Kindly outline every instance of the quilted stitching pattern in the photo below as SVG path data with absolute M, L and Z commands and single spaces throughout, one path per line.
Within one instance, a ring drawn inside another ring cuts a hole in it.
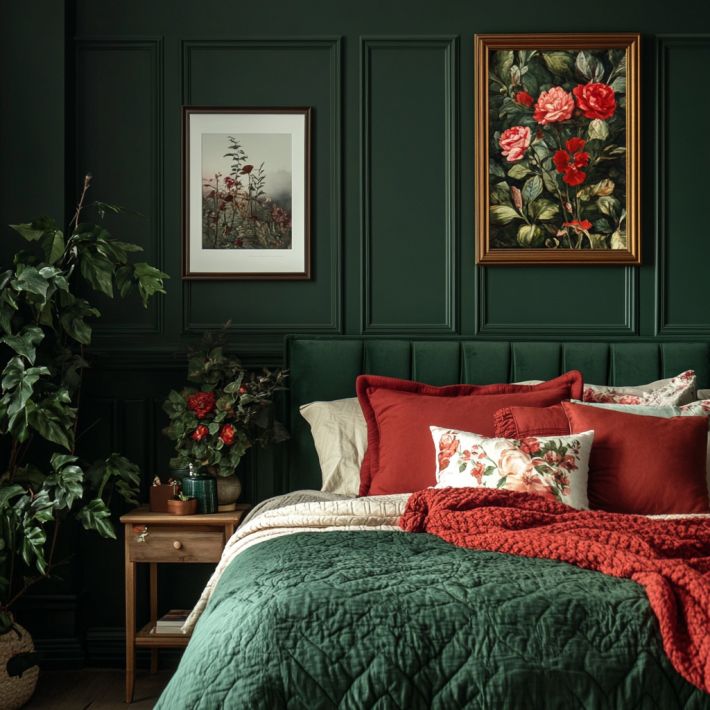
M 563 563 L 457 548 L 429 534 L 410 535 L 399 532 L 338 532 L 300 533 L 267 541 L 243 551 L 225 571 L 185 653 L 178 670 L 157 705 L 163 710 L 233 708 L 440 708 L 521 709 L 548 708 L 684 708 L 691 710 L 708 707 L 708 697 L 682 679 L 671 667 L 662 650 L 657 626 L 641 586 Z

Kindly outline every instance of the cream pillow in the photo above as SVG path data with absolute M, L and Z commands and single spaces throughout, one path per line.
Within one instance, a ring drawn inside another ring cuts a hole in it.
M 593 431 L 560 436 L 540 437 L 527 437 L 521 440 L 485 437 L 474 433 L 430 426 L 436 454 L 436 488 L 453 487 L 471 487 L 498 488 L 541 495 L 578 509 L 589 508 L 587 492 L 589 458 L 594 436 Z
M 318 401 L 302 405 L 299 409 L 300 413 L 309 424 L 321 467 L 322 477 L 322 491 L 355 496 L 359 494 L 360 480 L 360 468 L 367 446 L 367 427 L 357 397 L 329 401 Z

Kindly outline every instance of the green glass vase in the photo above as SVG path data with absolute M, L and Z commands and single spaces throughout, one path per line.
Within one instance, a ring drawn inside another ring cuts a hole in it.
M 192 464 L 189 465 L 189 474 L 182 479 L 182 489 L 183 493 L 197 499 L 197 514 L 213 513 L 217 512 L 218 505 L 217 498 L 217 483 L 213 476 L 203 473 L 196 472 Z

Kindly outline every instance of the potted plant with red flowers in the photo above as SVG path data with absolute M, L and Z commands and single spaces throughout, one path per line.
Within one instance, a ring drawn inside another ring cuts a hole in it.
M 274 418 L 273 396 L 277 391 L 285 389 L 286 371 L 282 369 L 255 371 L 246 370 L 239 360 L 224 352 L 224 332 L 206 334 L 201 346 L 189 354 L 187 379 L 190 384 L 181 391 L 171 391 L 163 406 L 171 422 L 164 432 L 175 444 L 176 455 L 170 461 L 170 467 L 204 469 L 217 478 L 219 511 L 232 509 L 241 492 L 241 483 L 236 474 L 237 466 L 245 453 L 251 446 L 263 446 L 285 440 L 288 435 L 283 425 Z

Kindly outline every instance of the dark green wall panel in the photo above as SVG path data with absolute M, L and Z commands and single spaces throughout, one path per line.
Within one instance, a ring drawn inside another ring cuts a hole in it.
M 231 331 L 241 334 L 251 332 L 285 333 L 295 331 L 338 332 L 340 328 L 340 164 L 340 45 L 337 39 L 285 39 L 277 40 L 184 42 L 182 67 L 184 104 L 207 106 L 312 106 L 312 214 L 313 280 L 304 282 L 270 281 L 185 282 L 183 303 L 184 329 L 188 332 L 200 331 L 232 320 Z
M 75 129 L 74 183 L 69 192 L 77 195 L 85 174 L 94 175 L 88 200 L 98 199 L 127 208 L 131 212 L 118 216 L 108 215 L 106 221 L 109 231 L 143 247 L 145 261 L 162 267 L 163 241 L 162 106 L 163 92 L 162 41 L 158 38 L 146 39 L 117 38 L 77 42 L 74 92 L 76 101 L 73 124 Z M 156 301 L 143 310 L 137 297 L 125 304 L 98 295 L 96 302 L 103 316 L 95 331 L 102 335 L 138 336 L 148 333 L 159 334 L 162 329 L 162 302 Z M 95 213 L 83 219 L 97 219 Z
M 362 60 L 362 221 L 364 250 L 364 332 L 416 331 L 421 332 L 455 332 L 454 274 L 456 214 L 455 208 L 457 146 L 456 133 L 456 41 L 452 38 L 400 38 L 387 39 L 365 38 L 361 44 Z
M 659 114 L 658 137 L 660 162 L 658 175 L 659 187 L 658 197 L 659 263 L 657 294 L 660 332 L 669 335 L 710 335 L 710 311 L 705 291 L 701 285 L 708 282 L 707 271 L 710 260 L 710 229 L 701 216 L 708 201 L 707 167 L 710 163 L 710 143 L 700 139 L 694 124 L 699 117 L 710 115 L 710 95 L 707 91 L 690 89 L 693 78 L 710 70 L 710 36 L 699 37 L 676 37 L 660 38 L 658 46 L 658 88 Z
M 479 331 L 484 334 L 529 335 L 632 335 L 635 331 L 635 285 L 636 269 L 632 267 L 581 266 L 571 269 L 530 265 L 513 267 L 499 266 L 479 269 Z

